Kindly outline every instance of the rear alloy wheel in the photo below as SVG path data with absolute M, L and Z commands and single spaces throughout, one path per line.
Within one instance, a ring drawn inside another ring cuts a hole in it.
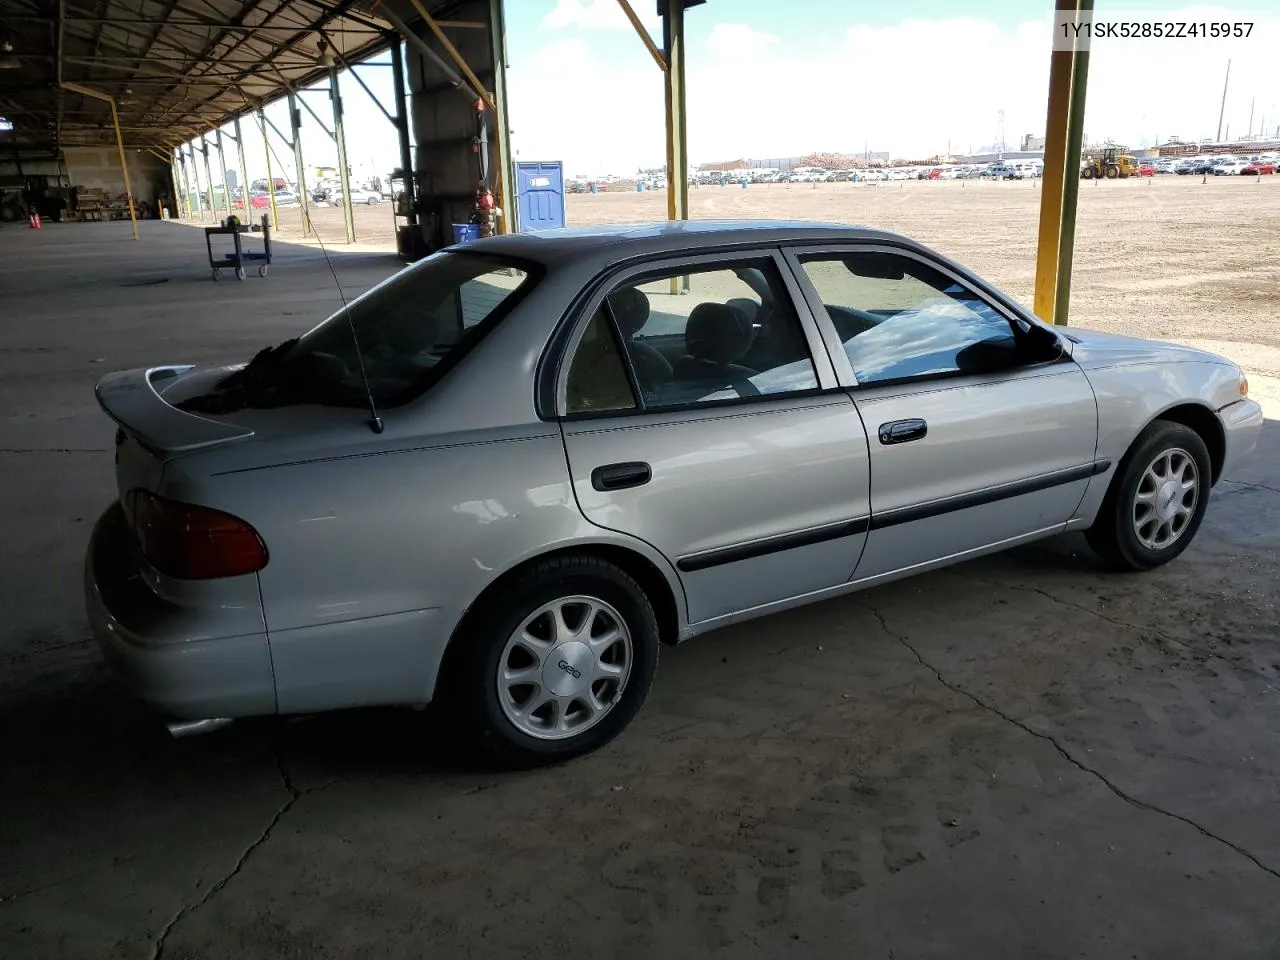
M 620 567 L 595 557 L 582 555 L 548 559 L 534 565 L 503 589 L 500 602 L 478 609 L 454 642 L 456 649 L 440 682 L 439 698 L 464 717 L 467 732 L 487 754 L 508 767 L 531 767 L 565 760 L 600 747 L 625 729 L 644 703 L 656 669 L 659 640 L 655 610 L 638 583 Z
M 1205 443 L 1196 432 L 1181 424 L 1158 421 L 1147 428 L 1119 468 L 1092 528 L 1085 533 L 1092 548 L 1108 563 L 1120 569 L 1141 570 L 1159 566 L 1178 556 L 1192 541 L 1206 510 L 1212 469 Z
M 539 739 L 556 740 L 584 733 L 603 720 L 618 702 L 628 680 L 633 659 L 633 645 L 624 619 L 612 606 L 595 596 L 570 596 L 556 599 L 536 609 L 509 638 L 498 663 L 498 699 L 508 721 L 522 732 Z

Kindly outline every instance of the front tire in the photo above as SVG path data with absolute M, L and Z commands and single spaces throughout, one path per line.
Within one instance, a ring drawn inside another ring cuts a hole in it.
M 442 678 L 439 698 L 450 713 L 461 717 L 465 732 L 485 754 L 506 767 L 525 768 L 560 762 L 593 750 L 612 740 L 631 722 L 645 700 L 657 667 L 659 631 L 654 608 L 638 583 L 618 566 L 590 555 L 571 555 L 539 561 L 502 590 L 500 601 L 474 610 L 454 642 L 458 646 Z
M 1090 545 L 1103 560 L 1116 569 L 1134 571 L 1150 569 L 1165 564 L 1182 553 L 1194 538 L 1207 506 L 1212 469 L 1208 451 L 1201 437 L 1185 425 L 1159 420 L 1146 428 L 1120 465 L 1092 527 L 1085 534 Z

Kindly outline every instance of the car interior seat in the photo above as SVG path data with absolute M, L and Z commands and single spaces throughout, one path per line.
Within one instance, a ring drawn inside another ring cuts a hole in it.
M 672 379 L 672 366 L 656 348 L 633 338 L 647 323 L 650 313 L 650 303 L 644 293 L 633 287 L 625 287 L 611 293 L 607 298 L 642 391 L 651 394 Z
M 753 334 L 750 322 L 737 310 L 725 303 L 705 302 L 694 307 L 689 317 L 685 337 L 687 355 L 676 362 L 673 368 L 675 380 L 682 383 L 742 386 L 750 387 L 749 378 L 758 372 L 738 362 L 752 346 Z

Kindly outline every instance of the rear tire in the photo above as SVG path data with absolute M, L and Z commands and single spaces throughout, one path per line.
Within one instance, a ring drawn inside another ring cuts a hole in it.
M 438 687 L 437 701 L 448 715 L 459 718 L 461 732 L 482 752 L 503 766 L 522 769 L 561 762 L 599 748 L 617 736 L 634 718 L 647 696 L 658 664 L 659 629 L 653 606 L 638 583 L 618 566 L 590 555 L 571 555 L 539 561 L 503 588 L 500 603 L 487 603 L 472 612 L 455 639 Z
M 1212 467 L 1207 449 L 1199 434 L 1184 425 L 1158 420 L 1144 430 L 1118 468 L 1092 527 L 1084 533 L 1091 548 L 1110 566 L 1118 570 L 1139 571 L 1161 566 L 1180 555 L 1194 538 L 1207 507 Z

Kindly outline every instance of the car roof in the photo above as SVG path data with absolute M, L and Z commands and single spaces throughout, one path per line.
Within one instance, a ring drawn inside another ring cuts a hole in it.
M 885 240 L 900 243 L 912 243 L 905 238 L 890 232 L 846 224 L 779 220 L 698 220 L 599 225 L 545 230 L 529 233 L 494 236 L 453 248 L 529 259 L 548 264 L 565 260 L 618 259 L 624 256 L 695 252 L 700 249 L 740 245 L 770 245 L 779 243 L 866 240 Z

